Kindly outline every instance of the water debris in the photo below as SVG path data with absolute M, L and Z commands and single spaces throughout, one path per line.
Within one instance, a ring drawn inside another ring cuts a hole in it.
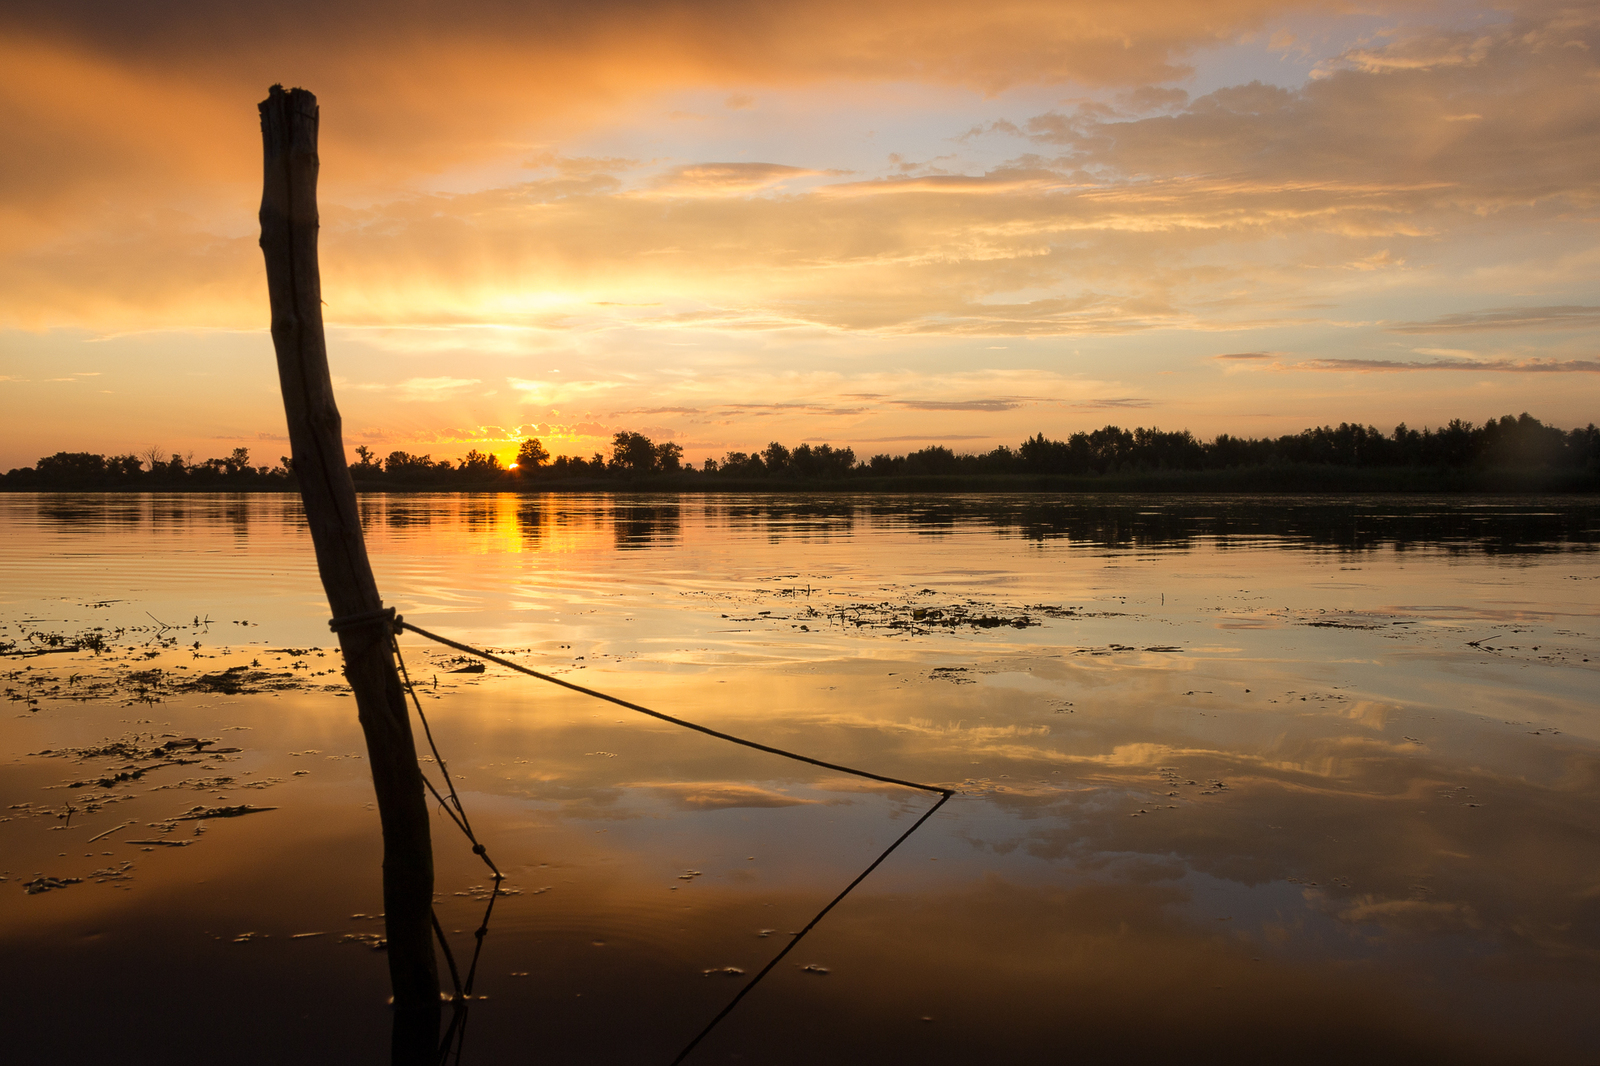
M 734 966 L 726 966 L 722 967 L 715 967 L 701 971 L 703 977 L 722 976 L 736 977 L 744 975 L 746 971 L 741 968 Z
M 1007 626 L 1019 629 L 1042 624 L 1024 613 L 1008 615 L 995 613 L 984 613 L 959 605 L 948 608 L 912 608 L 910 621 L 921 626 L 941 626 L 951 628 L 966 626 L 977 628 L 995 628 Z M 891 627 L 906 626 L 906 620 L 902 617 L 893 619 L 888 623 Z
M 520 895 L 523 890 L 516 888 L 493 887 L 482 885 L 471 885 L 466 890 L 454 892 L 454 896 L 471 898 L 478 902 L 487 902 L 491 896 L 498 896 L 502 897 Z
M 242 750 L 237 748 L 206 750 L 217 741 L 192 737 L 174 738 L 161 743 L 148 735 L 134 734 L 119 740 L 106 741 L 97 745 L 75 748 L 46 749 L 28 754 L 37 757 L 68 758 L 80 763 L 111 756 L 123 764 L 109 768 L 99 776 L 68 782 L 58 787 L 73 789 L 111 789 L 137 781 L 153 771 L 169 767 L 194 764 L 207 759 L 226 759 L 227 755 Z M 99 806 L 124 797 L 108 794 L 100 796 L 87 796 L 80 799 L 86 811 L 98 810 Z
M 93 843 L 134 823 L 131 820 L 122 824 L 106 830 L 88 839 L 85 843 Z
M 26 633 L 22 638 L 23 643 L 8 640 L 0 644 L 0 656 L 25 657 L 88 650 L 97 655 L 107 650 L 110 641 L 122 635 L 124 630 L 109 631 L 101 627 L 93 627 L 70 637 L 60 633 L 34 630 Z
M 907 591 L 903 600 L 835 602 L 831 604 L 797 603 L 791 611 L 762 610 L 721 615 L 733 622 L 789 622 L 792 628 L 809 630 L 818 622 L 857 631 L 882 630 L 920 634 L 938 631 L 975 630 L 1001 628 L 1027 628 L 1041 625 L 1041 617 L 1078 617 L 1076 609 L 1043 604 L 1032 607 L 1019 607 L 971 600 L 944 605 L 911 602 L 937 593 L 924 589 L 919 592 Z M 795 597 L 790 590 L 760 590 L 759 594 Z
M 384 950 L 388 947 L 386 938 L 376 933 L 351 933 L 342 935 L 338 942 L 342 943 L 349 942 L 362 944 L 374 950 Z
M 324 931 L 309 932 L 292 934 L 289 939 L 294 940 L 298 940 L 319 937 L 326 935 Z
M 124 861 L 120 867 L 109 866 L 99 870 L 94 871 L 89 876 L 93 877 L 98 884 L 112 883 L 132 880 L 133 874 L 133 861 Z
M 245 804 L 232 806 L 208 807 L 199 804 L 186 813 L 175 816 L 175 821 L 230 817 L 235 817 L 279 809 L 275 807 L 261 807 Z
M 291 673 L 278 673 L 242 666 L 233 666 L 219 672 L 204 674 L 197 677 L 180 679 L 167 675 L 162 679 L 175 691 L 186 691 L 232 695 L 299 688 L 303 686 L 303 682 Z
M 135 760 L 175 758 L 184 753 L 198 753 L 218 741 L 190 737 L 170 740 L 163 744 L 146 747 L 139 742 L 140 733 L 121 740 L 104 742 L 98 745 L 80 748 L 43 749 L 30 755 L 44 757 L 65 757 L 74 758 L 81 762 L 91 758 L 112 756 Z
M 802 972 L 818 974 L 819 975 L 826 975 L 831 972 L 829 968 L 818 964 L 808 964 L 800 967 Z
M 248 781 L 241 781 L 231 776 L 221 776 L 212 778 L 192 778 L 153 787 L 148 791 L 173 789 L 214 790 L 234 788 L 264 789 L 281 782 L 281 778 L 264 778 Z
M 1384 623 L 1377 623 L 1369 621 L 1359 621 L 1346 618 L 1319 618 L 1314 620 L 1297 623 L 1311 627 L 1356 630 L 1376 630 L 1384 628 Z
M 71 885 L 81 883 L 83 879 L 74 877 L 61 878 L 42 876 L 37 876 L 32 880 L 25 883 L 23 887 L 28 895 L 34 895 L 57 889 L 63 889 Z
M 177 636 L 164 636 L 148 627 L 115 630 L 91 629 L 70 637 L 56 633 L 33 632 L 21 642 L 0 640 L 0 656 L 21 657 L 58 653 L 93 652 L 93 663 L 63 679 L 14 671 L 5 679 L 24 682 L 33 691 L 5 690 L 9 698 L 36 706 L 40 698 L 82 701 L 122 697 L 129 703 L 159 704 L 172 694 L 193 693 L 232 695 L 287 690 L 339 689 L 344 686 L 330 686 L 309 680 L 335 671 L 319 671 L 302 678 L 291 671 L 308 669 L 307 663 L 297 660 L 288 671 L 264 669 L 259 658 L 250 659 L 248 664 L 190 674 L 187 665 L 169 662 L 151 663 L 167 653 L 189 659 L 217 658 L 203 651 L 199 640 L 180 649 Z M 252 648 L 245 654 L 262 655 L 306 651 L 301 648 L 262 652 Z M 121 638 L 135 635 L 141 642 L 133 645 Z M 232 654 L 225 648 L 218 652 L 225 659 Z

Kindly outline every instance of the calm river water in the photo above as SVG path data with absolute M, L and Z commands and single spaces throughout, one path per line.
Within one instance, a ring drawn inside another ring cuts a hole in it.
M 364 498 L 370 545 L 384 597 L 414 623 L 659 710 L 819 758 L 960 791 L 816 928 L 687 1061 L 710 1063 L 1407 1062 L 1594 1063 L 1600 1043 L 1600 645 L 1600 504 L 1583 500 L 773 496 L 423 495 Z M 279 496 L 0 494 L 0 671 L 8 700 L 0 729 L 0 1012 L 16 1062 L 383 1063 L 388 1034 L 376 825 L 361 736 L 342 680 L 297 499 Z M 743 749 L 498 669 L 463 674 L 454 653 L 407 636 L 404 654 L 478 833 L 509 878 L 484 947 L 463 1063 L 666 1063 L 784 943 L 930 805 L 930 797 Z M 486 897 L 484 870 L 441 814 L 435 821 L 440 916 L 464 962 Z

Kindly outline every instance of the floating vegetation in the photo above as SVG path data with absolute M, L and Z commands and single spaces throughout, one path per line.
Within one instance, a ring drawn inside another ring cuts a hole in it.
M 134 863 L 130 861 L 125 861 L 119 866 L 110 866 L 92 872 L 89 876 L 93 878 L 97 884 L 115 883 L 132 880 Z
M 351 933 L 344 934 L 339 938 L 339 942 L 361 943 L 374 951 L 387 949 L 387 939 L 378 933 Z
M 58 889 L 63 889 L 71 885 L 82 883 L 83 878 L 71 877 L 58 878 L 54 877 L 38 876 L 23 885 L 27 895 L 34 895 Z
M 167 739 L 164 744 L 141 733 L 85 747 L 46 749 L 29 754 L 37 757 L 68 758 L 80 763 L 107 757 L 123 761 L 123 765 L 109 768 L 98 776 L 69 782 L 60 787 L 71 789 L 96 788 L 111 789 L 140 780 L 153 771 L 171 767 L 190 765 L 210 760 L 224 760 L 241 749 L 234 747 L 207 750 L 218 741 L 191 737 Z M 115 796 L 87 796 L 79 800 L 90 813 Z
M 478 902 L 486 902 L 493 896 L 503 897 L 521 895 L 523 890 L 515 888 L 497 888 L 492 886 L 478 885 L 471 885 L 466 890 L 454 892 L 453 896 L 470 898 Z
M 186 813 L 175 816 L 174 820 L 178 821 L 217 818 L 236 817 L 279 809 L 275 807 L 260 807 L 246 804 L 242 805 L 211 807 L 198 805 Z
M 807 585 L 754 590 L 744 593 L 708 592 L 682 593 L 687 597 L 728 601 L 746 608 L 740 613 L 731 612 L 721 616 L 734 623 L 787 622 L 790 627 L 808 633 L 813 625 L 835 625 L 851 631 L 887 631 L 897 633 L 920 633 L 968 631 L 1004 628 L 1024 629 L 1043 625 L 1043 619 L 1082 617 L 1081 609 L 1051 604 L 1019 606 L 992 603 L 971 599 L 947 604 L 929 603 L 927 598 L 939 595 L 934 589 L 906 586 L 898 590 L 886 586 L 881 591 L 898 592 L 900 598 L 870 601 L 843 597 L 840 591 Z M 766 596 L 781 601 L 769 609 L 752 610 L 756 602 L 772 602 Z
M 24 634 L 20 641 L 0 641 L 0 655 L 21 657 L 86 650 L 98 654 L 106 651 L 110 646 L 109 641 L 120 637 L 126 630 L 109 631 L 101 627 L 94 627 L 70 636 L 61 633 L 36 630 Z
M 920 607 L 909 604 L 883 603 L 853 603 L 841 607 L 835 612 L 816 612 L 826 620 L 858 628 L 866 627 L 918 632 L 940 629 L 953 630 L 965 628 L 988 629 L 1007 627 L 1020 629 L 1041 625 L 1040 621 L 1025 610 L 1010 610 L 992 605 L 958 604 L 945 607 Z
M 313 670 L 309 658 L 326 656 L 320 648 L 248 649 L 249 660 L 235 665 L 191 671 L 191 661 L 231 657 L 229 648 L 206 652 L 201 640 L 188 640 L 182 629 L 209 631 L 210 620 L 197 617 L 193 626 L 91 627 L 74 634 L 32 629 L 20 639 L 0 641 L 0 658 L 21 659 L 57 653 L 92 653 L 92 657 L 76 661 L 68 673 L 36 668 L 31 664 L 0 673 L 6 699 L 27 704 L 29 710 L 39 710 L 44 700 L 65 699 L 80 702 L 119 699 L 126 705 L 160 703 L 182 694 L 236 695 L 295 690 L 345 690 L 345 685 L 314 680 L 336 674 L 337 670 Z M 277 664 L 262 664 L 265 656 L 279 656 Z

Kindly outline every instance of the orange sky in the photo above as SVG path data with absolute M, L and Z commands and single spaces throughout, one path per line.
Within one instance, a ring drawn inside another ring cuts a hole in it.
M 64 449 L 222 453 L 243 444 L 266 462 L 285 452 L 255 220 L 261 162 L 255 104 L 275 80 L 315 90 L 322 104 L 323 273 L 330 346 L 349 443 L 454 457 L 475 446 L 509 454 L 518 435 L 539 434 L 555 452 L 594 452 L 619 428 L 680 442 L 692 460 L 780 440 L 851 444 L 861 456 L 943 442 L 964 451 L 1108 423 L 1261 435 L 1337 420 L 1420 425 L 1525 411 L 1567 427 L 1598 420 L 1600 8 L 1575 4 L 1189 2 L 652 3 L 295 3 L 275 5 L 275 33 L 263 36 L 256 5 L 65 1 L 1 9 L 0 318 L 0 470 Z

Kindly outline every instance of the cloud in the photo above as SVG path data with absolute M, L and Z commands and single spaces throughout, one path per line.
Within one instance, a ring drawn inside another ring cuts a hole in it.
M 818 415 L 858 415 L 868 412 L 870 408 L 859 406 L 849 406 L 826 403 L 797 401 L 791 402 L 749 403 L 731 402 L 718 405 L 715 409 L 718 413 L 765 415 L 800 413 Z
M 1266 20 L 1280 0 L 1235 0 L 1203 6 L 1180 0 L 1145 0 L 1110 10 L 1090 0 L 1022 0 L 1002 8 L 975 8 L 958 0 L 853 4 L 838 0 L 798 0 L 753 6 L 729 0 L 606 0 L 580 5 L 541 0 L 520 4 L 467 0 L 443 8 L 367 0 L 287 0 L 269 26 L 234 5 L 183 0 L 131 9 L 112 0 L 63 0 L 0 8 L 0 135 L 8 149 L 0 164 L 0 248 L 38 248 L 83 227 L 117 231 L 153 212 L 190 213 L 199 218 L 251 217 L 259 179 L 259 142 L 253 106 L 275 80 L 312 88 L 323 102 L 323 192 L 336 198 L 406 185 L 503 157 L 618 117 L 662 96 L 715 83 L 799 88 L 831 80 L 866 86 L 914 81 L 997 92 L 1015 85 L 1078 83 L 1135 86 L 1181 74 L 1190 51 Z M 726 103 L 738 108 L 748 93 L 733 93 Z
M 1255 84 L 1223 88 L 1186 102 L 1152 84 L 1130 85 L 1127 105 L 1167 109 L 1141 118 L 1102 104 L 1048 112 L 1024 123 L 1039 151 L 965 173 L 847 179 L 826 159 L 813 166 L 738 161 L 654 166 L 624 155 L 593 158 L 519 143 L 511 110 L 469 115 L 481 152 L 514 151 L 530 180 L 466 191 L 400 194 L 396 175 L 419 177 L 446 163 L 376 156 L 404 150 L 390 110 L 426 127 L 434 119 L 408 88 L 379 118 L 366 115 L 375 86 L 339 88 L 356 98 L 325 97 L 323 252 L 328 321 L 348 326 L 504 325 L 557 334 L 631 327 L 767 334 L 814 329 L 923 337 L 1113 335 L 1176 329 L 1232 330 L 1323 323 L 1360 283 L 1318 273 L 1356 266 L 1375 276 L 1414 270 L 1420 248 L 1428 261 L 1517 237 L 1561 217 L 1600 203 L 1587 162 L 1600 148 L 1600 101 L 1569 89 L 1595 74 L 1600 32 L 1582 20 L 1558 31 L 1595 48 L 1548 47 L 1556 22 L 1525 15 L 1489 32 L 1457 62 L 1379 64 L 1357 56 L 1300 90 Z M 89 173 L 107 173 L 86 143 L 58 159 L 41 141 L 40 157 L 69 176 L 13 198 L 18 225 L 0 232 L 16 252 L 0 261 L 0 326 L 263 325 L 260 257 L 237 201 L 228 234 L 207 222 L 211 208 L 181 217 L 129 207 L 110 184 L 43 214 L 28 205 Z M 1245 5 L 1202 16 L 1155 4 L 1175 22 L 1124 31 L 1123 63 L 1154 47 L 1170 59 L 1197 46 L 1196 28 L 1255 24 L 1268 8 Z M 111 163 L 132 168 L 131 188 L 185 188 L 187 156 L 135 158 L 142 140 L 116 141 L 127 122 L 96 117 L 90 105 L 82 123 L 67 122 L 68 137 L 105 137 Z M 221 135 L 222 113 L 194 119 L 240 157 L 221 170 L 209 156 L 195 167 L 220 197 L 249 202 L 256 176 L 254 128 Z M 72 52 L 61 71 L 87 64 L 123 97 L 136 97 L 144 75 L 128 65 L 139 48 L 179 48 L 142 30 L 122 63 Z M 1088 7 L 1032 8 L 1050 34 L 1104 40 L 1123 12 L 1085 29 Z M 919 34 L 962 35 L 968 57 L 994 15 L 941 8 L 938 30 L 912 30 L 904 48 L 918 55 Z M 22 113 L 67 92 L 72 78 L 33 59 L 44 88 L 14 102 Z M 587 15 L 560 14 L 553 33 L 604 50 L 625 47 L 622 38 L 590 39 Z M 490 12 L 470 5 L 440 46 L 494 24 Z M 763 35 L 802 9 L 785 6 L 780 14 L 740 15 L 741 32 Z M 193 84 L 157 82 L 176 115 Z M 1008 54 L 1026 70 L 1037 40 L 1011 39 Z M 477 104 L 477 74 L 455 88 L 454 105 Z M 838 50 L 873 14 L 845 13 Z M 491 41 L 479 60 L 515 82 Z M 1427 32 L 1384 46 L 1424 55 Z M 929 52 L 919 78 L 955 76 Z M 649 68 L 658 89 L 690 75 Z M 452 130 L 429 132 L 465 152 Z M 384 35 L 360 47 L 402 48 Z
M 1264 360 L 1273 358 L 1272 353 L 1264 352 L 1243 352 L 1222 354 L 1211 357 L 1216 360 L 1233 361 L 1243 361 Z
M 987 435 L 977 434 L 962 434 L 929 433 L 921 434 L 855 438 L 861 443 L 888 443 L 911 442 L 948 441 L 959 441 L 988 439 Z
M 925 400 L 889 401 L 892 406 L 909 410 L 997 412 L 1011 410 L 1024 405 L 1024 401 L 1004 399 L 985 399 L 981 400 L 947 401 Z
M 421 401 L 445 398 L 471 390 L 482 383 L 477 379 L 456 378 L 447 376 L 436 377 L 413 377 L 404 380 L 392 387 L 398 392 L 399 398 L 410 401 Z
M 1600 373 L 1600 359 L 1540 359 L 1438 360 L 1427 362 L 1369 359 L 1313 359 L 1291 364 L 1280 368 L 1292 370 L 1356 372 L 1368 373 L 1381 372 L 1442 371 L 1525 373 Z
M 599 380 L 595 379 L 577 380 L 541 380 L 507 377 L 507 382 L 523 402 L 539 404 L 556 404 L 586 399 L 627 387 L 629 382 L 625 380 Z
M 1324 227 L 1343 214 L 1353 224 L 1403 229 L 1401 213 L 1419 211 L 1494 211 L 1541 202 L 1593 205 L 1600 195 L 1587 177 L 1596 102 L 1569 89 L 1592 79 L 1598 20 L 1593 15 L 1566 20 L 1526 15 L 1484 34 L 1462 36 L 1422 32 L 1346 54 L 1326 76 L 1297 90 L 1255 82 L 1221 88 L 1193 101 L 1177 114 L 1124 121 L 1090 106 L 1036 116 L 1026 127 L 1036 142 L 1066 150 L 1078 164 L 1134 178 L 1230 178 L 1259 207 L 1324 213 Z M 1585 47 L 1552 47 L 1556 37 Z M 1481 116 L 1471 122 L 1449 121 L 1468 113 Z
M 1600 307 L 1585 305 L 1496 309 L 1447 315 L 1427 322 L 1405 322 L 1386 327 L 1389 332 L 1408 334 L 1428 334 L 1510 330 L 1589 329 L 1600 326 Z
M 1087 410 L 1100 409 L 1138 409 L 1152 407 L 1155 401 L 1143 398 L 1101 398 L 1072 403 L 1068 407 Z
M 770 190 L 794 179 L 818 175 L 823 172 L 799 167 L 770 163 L 748 162 L 702 163 L 678 167 L 659 175 L 652 185 L 649 195 L 677 197 L 701 197 L 746 196 Z

